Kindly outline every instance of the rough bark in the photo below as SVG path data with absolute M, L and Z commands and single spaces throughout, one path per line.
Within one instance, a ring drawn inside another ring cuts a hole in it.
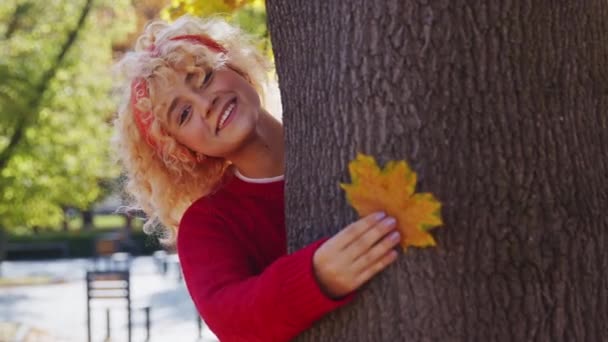
M 438 248 L 409 250 L 397 263 L 362 289 L 354 304 L 331 314 L 299 338 L 304 341 L 608 341 L 608 219 L 603 211 L 608 207 L 608 24 L 608 3 L 600 0 L 568 1 L 446 1 L 393 0 L 383 1 L 268 0 L 267 7 L 282 96 L 287 149 L 286 200 L 289 247 L 294 250 L 321 236 L 331 235 L 356 218 L 337 183 L 348 181 L 347 164 L 359 151 L 374 155 L 383 163 L 392 159 L 407 159 L 420 176 L 419 190 L 433 192 L 442 201 L 445 227 L 432 231 L 438 242 Z

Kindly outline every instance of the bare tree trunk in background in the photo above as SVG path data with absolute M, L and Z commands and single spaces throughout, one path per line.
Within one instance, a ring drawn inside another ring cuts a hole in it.
M 6 259 L 7 253 L 8 235 L 5 228 L 1 226 L 0 227 L 0 278 L 2 275 L 2 262 Z
M 378 1 L 268 0 L 267 7 L 283 102 L 287 149 L 286 205 L 289 248 L 296 249 L 319 237 L 331 235 L 356 218 L 337 183 L 348 181 L 347 164 L 359 151 L 373 155 L 383 163 L 392 159 L 407 159 L 420 177 L 419 191 L 432 191 L 442 202 L 445 227 L 433 231 L 439 247 L 428 249 L 411 249 L 391 268 L 363 289 L 353 304 L 332 314 L 300 337 L 300 341 L 608 341 L 608 186 L 608 2 L 599 0 L 563 1 L 430 1 L 396 0 Z
M 82 224 L 82 230 L 85 231 L 91 231 L 94 227 L 94 222 L 93 224 L 94 217 L 94 213 L 91 209 L 87 209 L 85 210 L 81 210 Z
M 68 232 L 69 230 L 69 212 L 70 208 L 67 206 L 62 206 L 63 215 L 62 220 L 62 228 L 63 232 Z

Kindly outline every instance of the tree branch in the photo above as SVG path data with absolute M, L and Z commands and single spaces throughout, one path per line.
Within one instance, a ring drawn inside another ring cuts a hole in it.
M 61 65 L 67 53 L 74 44 L 80 31 L 83 27 L 86 19 L 91 9 L 93 0 L 87 0 L 83 8 L 77 24 L 73 30 L 69 32 L 67 40 L 63 45 L 53 64 L 49 70 L 44 73 L 40 82 L 34 92 L 34 97 L 28 103 L 25 110 L 19 114 L 20 120 L 19 120 L 8 144 L 0 154 L 0 171 L 4 169 L 8 164 L 18 145 L 23 138 L 26 128 L 35 122 L 40 112 L 40 106 L 45 93 L 52 79 L 53 79 Z
M 5 38 L 6 40 L 10 39 L 18 27 L 19 22 L 22 16 L 27 13 L 27 12 L 32 6 L 31 2 L 28 2 L 17 5 L 10 21 L 7 26 L 7 29 L 5 33 Z

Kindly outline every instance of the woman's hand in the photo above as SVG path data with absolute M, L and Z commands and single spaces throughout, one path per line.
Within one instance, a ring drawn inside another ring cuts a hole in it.
M 394 218 L 388 217 L 383 213 L 374 213 L 349 225 L 318 248 L 313 257 L 313 265 L 316 277 L 322 289 L 332 298 L 339 298 L 355 290 L 396 260 L 398 253 L 393 249 L 400 242 L 400 234 L 395 230 L 396 222 Z

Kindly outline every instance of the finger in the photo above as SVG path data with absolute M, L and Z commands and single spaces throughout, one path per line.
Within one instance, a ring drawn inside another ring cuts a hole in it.
M 356 289 L 362 285 L 368 281 L 373 277 L 382 271 L 396 260 L 398 255 L 397 251 L 391 249 L 389 252 L 383 255 L 377 260 L 357 275 L 355 282 L 357 284 Z
M 386 214 L 382 212 L 378 212 L 369 215 L 359 220 L 352 223 L 345 228 L 337 234 L 331 239 L 335 247 L 339 250 L 343 249 L 357 239 L 363 234 L 371 227 L 377 223 L 381 220 L 386 217 Z
M 365 253 L 364 253 L 357 258 L 352 265 L 351 268 L 354 272 L 359 273 L 367 269 L 375 263 L 384 255 L 390 252 L 395 246 L 399 244 L 400 240 L 400 234 L 397 230 L 385 236 L 380 242 L 379 242 L 373 246 Z
M 362 255 L 366 253 L 387 234 L 395 228 L 396 220 L 391 217 L 387 217 L 366 231 L 344 249 L 349 259 L 354 261 Z

